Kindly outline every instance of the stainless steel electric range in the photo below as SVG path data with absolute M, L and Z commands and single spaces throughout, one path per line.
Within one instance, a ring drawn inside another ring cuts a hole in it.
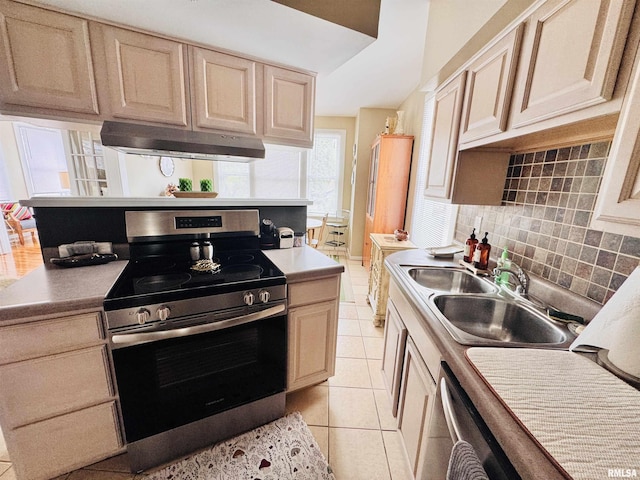
M 287 350 L 286 303 L 287 290 L 285 276 L 259 249 L 259 215 L 257 210 L 192 210 L 188 211 L 127 211 L 125 217 L 131 260 L 105 299 L 104 305 L 131 471 L 138 472 L 278 418 L 284 414 Z

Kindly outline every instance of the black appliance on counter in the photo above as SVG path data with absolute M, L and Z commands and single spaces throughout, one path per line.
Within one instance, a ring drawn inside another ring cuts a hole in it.
M 276 419 L 284 414 L 286 381 L 287 337 L 286 309 L 287 293 L 285 275 L 259 250 L 259 219 L 257 210 L 193 210 L 189 211 L 127 211 L 125 215 L 131 260 L 104 300 L 109 337 L 131 470 L 138 472 Z
M 278 242 L 279 240 L 277 228 L 273 222 L 269 219 L 263 219 L 260 223 L 260 247 L 263 249 L 269 249 L 278 248 Z

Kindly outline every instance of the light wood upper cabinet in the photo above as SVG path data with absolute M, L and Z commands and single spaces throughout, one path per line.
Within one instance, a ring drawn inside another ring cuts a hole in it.
M 313 131 L 315 84 L 315 76 L 270 65 L 265 65 L 263 78 L 264 98 L 264 137 L 267 142 L 282 143 L 303 146 L 313 146 Z
M 429 159 L 427 170 L 425 195 L 445 199 L 450 198 L 451 183 L 457 155 L 460 122 L 466 76 L 466 71 L 463 71 L 441 87 L 436 93 Z
M 0 101 L 3 111 L 13 111 L 12 107 L 6 105 L 15 105 L 89 114 L 98 114 L 98 104 L 89 39 L 88 22 L 80 18 L 8 1 L 2 0 L 0 4 Z
M 502 132 L 506 130 L 511 97 L 515 75 L 523 25 L 519 26 L 499 40 L 485 52 L 471 63 L 467 68 L 466 92 L 464 98 L 460 135 L 460 144 Z
M 636 57 L 634 68 L 622 109 L 605 170 L 602 185 L 599 192 L 590 228 L 619 234 L 640 237 L 640 50 Z
M 594 105 L 611 99 L 633 11 L 634 1 L 587 0 L 550 0 L 537 9 L 529 19 L 522 49 L 521 65 L 515 92 L 512 127 L 517 127 L 529 124 Z
M 227 130 L 252 134 L 257 134 L 256 95 L 256 62 L 238 57 L 196 47 L 189 47 L 190 66 L 193 97 L 194 127 Z
M 186 46 L 179 42 L 114 27 L 92 23 L 92 27 L 100 32 L 97 37 L 102 45 L 103 51 L 96 50 L 95 55 L 105 60 L 96 64 L 101 67 L 100 73 L 106 77 L 108 84 L 108 104 L 111 116 L 115 118 L 151 122 L 185 127 L 190 124 L 186 76 Z

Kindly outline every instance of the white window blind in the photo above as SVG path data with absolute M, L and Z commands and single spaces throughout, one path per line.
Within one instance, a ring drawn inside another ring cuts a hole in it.
M 428 156 L 432 139 L 432 131 L 434 108 L 435 104 L 433 95 L 427 95 L 424 108 L 421 139 L 418 166 L 418 173 L 410 232 L 412 242 L 422 248 L 448 245 L 452 243 L 458 209 L 457 205 L 448 204 L 431 200 L 423 195 L 426 187 L 426 173 L 429 160 Z

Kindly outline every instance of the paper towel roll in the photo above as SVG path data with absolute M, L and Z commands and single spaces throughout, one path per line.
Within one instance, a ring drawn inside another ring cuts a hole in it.
M 637 267 L 606 304 L 602 308 L 576 340 L 571 349 L 577 344 L 586 344 L 608 349 L 608 358 L 611 363 L 624 372 L 635 377 L 640 377 L 640 267 Z

